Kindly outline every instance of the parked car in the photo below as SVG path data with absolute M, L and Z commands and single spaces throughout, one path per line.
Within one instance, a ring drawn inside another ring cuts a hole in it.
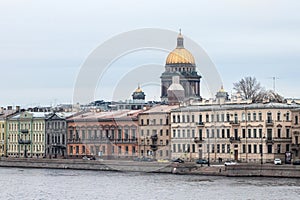
M 179 158 L 172 160 L 172 162 L 184 163 L 184 160 L 183 160 Z
M 208 164 L 208 160 L 204 159 L 197 159 L 196 162 L 196 164 Z
M 225 161 L 224 165 L 226 166 L 235 165 L 237 164 L 236 161 L 230 160 L 232 161 Z
M 300 165 L 300 160 L 295 160 L 293 163 L 293 165 Z
M 279 158 L 275 158 L 274 160 L 274 164 L 277 165 L 281 165 L 282 163 L 281 159 Z

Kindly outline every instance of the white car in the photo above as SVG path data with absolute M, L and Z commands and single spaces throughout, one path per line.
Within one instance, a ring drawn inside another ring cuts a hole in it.
M 277 165 L 281 165 L 282 163 L 281 159 L 279 158 L 275 158 L 274 160 L 274 164 Z
M 234 165 L 238 164 L 234 161 L 225 161 L 224 165 L 227 166 Z

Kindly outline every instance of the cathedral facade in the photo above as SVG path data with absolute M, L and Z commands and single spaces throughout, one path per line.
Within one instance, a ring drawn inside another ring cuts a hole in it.
M 172 77 L 176 76 L 180 76 L 180 84 L 183 86 L 184 90 L 185 99 L 195 98 L 197 99 L 201 99 L 200 92 L 200 82 L 201 76 L 197 73 L 196 68 L 195 60 L 192 54 L 188 50 L 184 48 L 184 38 L 180 32 L 177 38 L 177 46 L 168 56 L 166 60 L 165 70 L 162 74 L 160 78 L 161 78 L 161 102 L 168 102 L 168 89 L 172 83 Z

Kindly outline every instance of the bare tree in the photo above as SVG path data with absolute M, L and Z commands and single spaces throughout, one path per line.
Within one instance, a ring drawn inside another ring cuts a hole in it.
M 249 99 L 254 100 L 260 92 L 262 88 L 260 84 L 255 77 L 244 77 L 239 81 L 235 83 L 233 83 L 234 87 L 233 89 L 237 92 L 241 93 L 242 97 L 245 99 Z

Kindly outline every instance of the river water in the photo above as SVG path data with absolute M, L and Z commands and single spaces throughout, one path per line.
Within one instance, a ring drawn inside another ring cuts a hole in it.
M 229 177 L 207 176 L 178 175 L 166 174 L 127 173 L 96 171 L 66 170 L 44 169 L 0 168 L 0 198 L 4 200 L 11 199 L 102 199 L 118 200 L 137 199 L 141 200 L 160 199 L 164 200 L 171 199 L 265 199 L 300 199 L 300 179 L 270 178 L 235 178 Z

